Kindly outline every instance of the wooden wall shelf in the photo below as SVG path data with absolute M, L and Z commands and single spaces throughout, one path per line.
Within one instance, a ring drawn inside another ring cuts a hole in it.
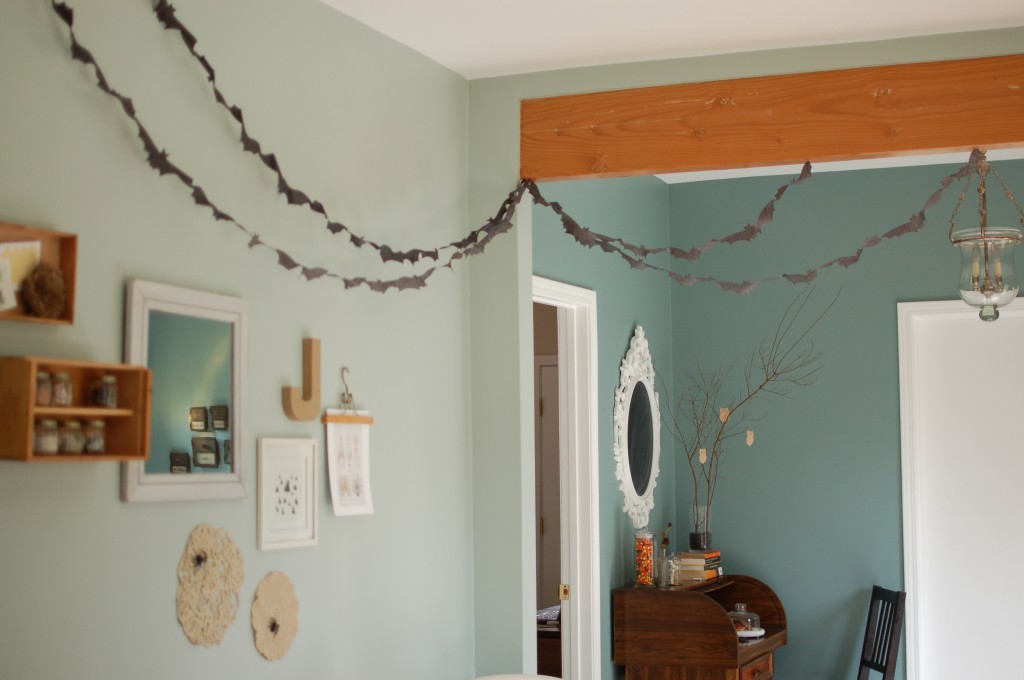
M 152 379 L 150 370 L 140 366 L 101 363 L 78 360 L 25 356 L 0 357 L 0 405 L 0 458 L 30 462 L 106 461 L 143 461 L 149 457 Z M 34 449 L 34 432 L 37 420 L 52 419 L 61 422 L 72 420 L 83 422 L 90 420 L 103 420 L 105 424 L 105 449 L 103 453 L 61 454 L 39 454 Z M 73 393 L 71 406 L 36 406 L 36 380 L 39 370 L 52 374 L 64 372 L 71 376 Z M 116 408 L 92 406 L 87 396 L 93 381 L 105 375 L 115 375 L 118 385 L 118 404 Z
M 61 324 L 70 325 L 74 322 L 77 254 L 77 235 L 75 234 L 0 222 L 0 243 L 39 241 L 40 245 L 40 261 L 51 265 L 60 270 L 63 276 L 66 292 L 66 302 L 64 311 L 58 318 L 45 318 L 34 316 L 26 312 L 20 292 L 16 296 L 17 308 L 0 311 L 0 320 L 12 320 L 46 324 Z

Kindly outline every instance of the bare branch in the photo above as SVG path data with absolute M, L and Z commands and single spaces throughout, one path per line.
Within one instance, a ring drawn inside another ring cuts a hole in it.
M 684 376 L 678 398 L 663 400 L 663 419 L 673 437 L 679 442 L 689 465 L 694 486 L 694 507 L 711 506 L 727 441 L 746 433 L 763 415 L 750 415 L 749 408 L 763 396 L 789 397 L 793 390 L 812 385 L 821 365 L 822 354 L 809 339 L 811 332 L 836 302 L 838 295 L 805 327 L 800 329 L 798 322 L 814 289 L 807 289 L 799 294 L 787 307 L 773 333 L 765 338 L 753 351 L 743 370 L 743 396 L 730 401 L 723 400 L 722 394 L 730 378 L 732 367 L 707 372 L 699 364 L 695 373 Z M 666 381 L 661 379 L 665 395 L 670 394 Z M 700 532 L 695 514 L 693 532 Z M 705 453 L 703 461 L 700 453 L 703 449 Z

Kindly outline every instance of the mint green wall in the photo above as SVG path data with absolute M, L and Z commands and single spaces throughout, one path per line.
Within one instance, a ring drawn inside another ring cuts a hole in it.
M 63 230 L 79 234 L 77 316 L 70 328 L 0 321 L 0 353 L 121 360 L 125 282 L 136 277 L 243 297 L 249 302 L 248 433 L 235 455 L 245 456 L 253 473 L 258 436 L 309 437 L 324 441 L 320 423 L 288 421 L 280 406 L 281 387 L 301 380 L 303 337 L 322 339 L 323 404 L 338 404 L 343 364 L 358 405 L 374 414 L 371 462 L 375 515 L 335 519 L 324 484 L 319 495 L 320 535 L 317 547 L 261 552 L 256 549 L 255 475 L 246 500 L 128 505 L 119 501 L 120 468 L 114 463 L 48 464 L 0 463 L 0 603 L 0 676 L 7 678 L 406 678 L 467 680 L 474 672 L 471 457 L 466 265 L 440 271 L 424 291 L 380 295 L 323 280 L 307 283 L 276 265 L 270 251 L 248 250 L 245 237 L 194 206 L 181 186 L 149 169 L 129 123 L 81 65 L 70 60 L 66 33 L 45 1 L 11 0 L 0 3 L 0 220 Z M 431 246 L 466 234 L 467 81 L 313 0 L 177 0 L 178 16 L 196 33 L 226 95 L 241 105 L 252 132 L 277 154 L 290 182 L 322 199 L 332 216 L 376 239 L 400 247 Z M 112 83 L 133 99 L 153 135 L 231 214 L 294 254 L 352 274 L 395 275 L 398 271 L 330 236 L 307 211 L 287 207 L 274 190 L 276 178 L 238 148 L 236 126 L 213 102 L 204 77 L 174 34 L 162 31 L 144 0 L 75 0 L 78 36 L 100 61 Z M 219 647 L 195 647 L 185 639 L 175 616 L 176 567 L 191 529 L 201 522 L 228 529 L 246 559 L 238 617 Z M 284 570 L 296 585 L 300 628 L 288 657 L 268 663 L 254 649 L 248 611 L 258 582 L 270 571 Z
M 795 49 L 545 72 L 470 81 L 469 213 L 475 221 L 491 214 L 518 180 L 519 101 L 523 99 L 561 94 L 862 66 L 1017 53 L 1024 42 L 1024 27 L 992 31 L 858 44 Z M 470 265 L 471 293 L 471 332 L 474 407 L 473 416 L 475 463 L 486 467 L 487 474 L 474 474 L 474 495 L 480 499 L 496 499 L 492 515 L 516 519 L 492 525 L 491 545 L 502 540 L 508 549 L 500 555 L 476 542 L 474 567 L 478 580 L 494 568 L 517 562 L 527 550 L 523 546 L 521 518 L 525 510 L 523 499 L 506 493 L 508 475 L 517 474 L 530 452 L 533 440 L 523 435 L 530 420 L 530 409 L 496 385 L 527 391 L 530 337 L 522 331 L 530 326 L 531 237 L 521 233 L 506 237 Z M 478 609 L 477 630 L 487 629 L 492 637 L 477 647 L 478 659 L 523 640 L 522 628 L 506 622 L 526 598 L 523 591 L 511 588 L 499 594 L 492 593 L 489 619 Z M 601 526 L 602 546 L 620 541 L 614 527 Z M 615 677 L 609 655 L 604 659 L 603 678 Z M 602 507 L 619 502 L 612 494 L 601 494 Z M 610 618 L 603 618 L 605 636 L 610 635 Z M 686 338 L 673 337 L 674 343 L 685 342 Z M 758 209 L 768 199 L 759 197 Z M 729 314 L 725 308 L 715 314 Z

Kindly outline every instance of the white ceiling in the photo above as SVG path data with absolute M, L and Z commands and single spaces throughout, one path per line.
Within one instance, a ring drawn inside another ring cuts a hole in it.
M 320 0 L 470 79 L 554 69 L 790 47 L 853 42 L 1007 27 L 1024 25 L 1024 0 L 742 0 L 518 0 Z

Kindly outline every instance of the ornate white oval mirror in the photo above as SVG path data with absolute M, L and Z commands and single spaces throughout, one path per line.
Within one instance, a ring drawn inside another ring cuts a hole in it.
M 150 435 L 150 459 L 122 464 L 122 499 L 127 502 L 243 498 L 247 497 L 244 438 L 247 305 L 244 299 L 141 280 L 130 280 L 127 287 L 125 334 L 125 362 L 149 367 L 154 374 Z
M 620 366 L 620 383 L 616 395 L 614 413 L 616 475 L 624 496 L 624 510 L 630 517 L 636 529 L 647 528 L 650 511 L 654 504 L 653 494 L 659 471 L 660 443 L 660 410 L 659 399 L 654 387 L 655 372 L 647 341 L 642 326 L 636 326 L 628 351 Z

